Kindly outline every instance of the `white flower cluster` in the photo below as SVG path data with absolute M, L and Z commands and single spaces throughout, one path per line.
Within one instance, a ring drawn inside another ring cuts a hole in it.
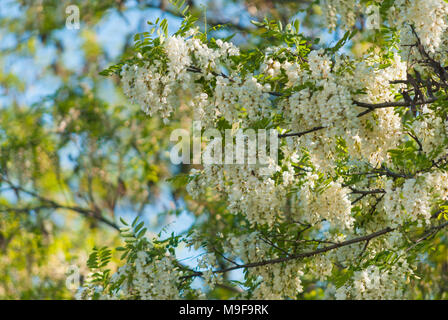
M 309 268 L 309 273 L 311 273 L 314 277 L 320 281 L 324 281 L 330 276 L 331 276 L 333 268 L 333 263 L 329 256 L 327 255 L 321 254 L 323 255 L 318 255 L 314 257 L 313 256 L 313 261 Z
M 321 170 L 328 171 L 333 167 L 333 160 L 336 149 L 337 138 L 342 138 L 346 141 L 351 156 L 366 159 L 374 165 L 380 165 L 386 158 L 388 149 L 395 146 L 400 142 L 402 128 L 400 116 L 396 115 L 392 108 L 378 109 L 362 118 L 357 116 L 366 109 L 357 106 L 353 103 L 353 99 L 368 103 L 375 103 L 393 100 L 394 93 L 400 86 L 390 84 L 390 80 L 401 79 L 406 76 L 406 64 L 402 62 L 399 55 L 395 55 L 391 65 L 385 68 L 379 68 L 380 62 L 380 57 L 374 56 L 363 57 L 362 61 L 348 61 L 347 57 L 337 56 L 335 63 L 331 62 L 330 57 L 321 50 L 309 53 L 309 72 L 302 72 L 290 86 L 307 85 L 304 89 L 294 92 L 288 100 L 283 100 L 280 106 L 283 114 L 290 124 L 289 129 L 295 132 L 299 132 L 316 127 L 326 127 L 323 129 L 300 138 L 298 148 L 305 148 L 310 152 L 313 164 Z M 347 64 L 351 65 L 352 71 L 346 69 Z
M 176 259 L 167 252 L 165 256 L 151 258 L 147 251 L 138 251 L 134 262 L 129 261 L 118 269 L 111 277 L 109 286 L 115 289 L 106 291 L 101 286 L 88 286 L 82 294 L 84 298 L 92 297 L 95 292 L 100 294 L 100 299 L 106 299 L 108 300 L 136 298 L 144 300 L 180 299 L 180 295 L 178 285 L 183 274 L 175 263 Z
M 228 209 L 233 213 L 243 213 L 252 224 L 265 224 L 272 226 L 276 220 L 282 216 L 287 199 L 286 195 L 288 186 L 292 183 L 294 172 L 292 167 L 288 170 L 283 171 L 283 183 L 277 184 L 271 177 L 261 174 L 258 165 L 240 164 L 242 165 L 204 165 L 204 169 L 200 172 L 196 171 L 192 171 L 193 178 L 187 186 L 187 190 L 193 198 L 197 198 L 208 188 L 212 188 L 217 192 L 225 196 L 228 201 Z M 276 164 L 272 163 L 270 168 L 265 168 L 273 172 L 280 170 Z
M 252 121 L 255 121 L 264 117 L 268 116 L 271 109 L 271 104 L 268 93 L 270 89 L 270 85 L 261 85 L 253 76 L 246 79 L 242 79 L 238 77 L 233 77 L 230 79 L 218 76 L 212 104 L 216 113 L 212 119 L 216 119 L 222 116 L 230 123 L 235 123 L 241 121 L 241 117 L 240 115 L 244 109 L 247 113 L 247 118 Z
M 262 267 L 255 268 L 252 272 L 256 274 L 260 277 L 260 285 L 254 290 L 253 297 L 255 299 L 262 299 L 277 300 L 287 298 L 294 298 L 303 291 L 301 278 L 304 274 L 301 268 L 303 267 L 298 261 L 289 261 L 289 262 L 282 264 L 269 265 Z
M 276 115 L 282 117 L 282 130 L 299 133 L 315 128 L 314 132 L 285 139 L 280 148 L 282 156 L 279 164 L 266 155 L 268 175 L 262 175 L 258 164 L 204 164 L 200 170 L 192 169 L 186 190 L 194 199 L 212 194 L 225 198 L 231 213 L 245 215 L 251 227 L 266 226 L 272 232 L 277 223 L 289 218 L 322 228 L 319 232 L 334 242 L 344 241 L 348 237 L 376 231 L 380 228 L 400 226 L 407 222 L 417 221 L 419 225 L 428 224 L 437 202 L 448 200 L 448 174 L 441 172 L 418 173 L 415 177 L 398 181 L 386 176 L 373 176 L 355 184 L 367 190 L 355 207 L 352 203 L 355 194 L 339 179 L 334 179 L 342 148 L 348 156 L 350 163 L 370 168 L 393 167 L 389 152 L 409 138 L 404 132 L 409 129 L 420 139 L 424 153 L 444 153 L 448 135 L 448 122 L 427 106 L 423 106 L 416 119 L 406 127 L 402 118 L 392 107 L 368 109 L 359 105 L 394 101 L 403 84 L 391 84 L 392 80 L 404 80 L 407 76 L 407 65 L 398 52 L 386 57 L 373 53 L 357 59 L 320 50 L 310 51 L 305 64 L 268 54 L 255 74 L 242 75 L 229 58 L 239 54 L 237 48 L 226 42 L 216 40 L 217 48 L 212 48 L 197 39 L 173 36 L 166 39 L 163 45 L 167 58 L 142 63 L 141 67 L 123 66 L 122 75 L 125 93 L 146 108 L 147 112 L 167 119 L 179 105 L 179 93 L 189 98 L 196 117 L 209 127 L 214 127 L 219 119 L 223 118 L 233 125 L 246 128 L 257 121 Z M 401 285 L 410 270 L 403 259 L 396 267 L 380 270 L 376 265 L 354 273 L 350 283 L 336 290 L 336 298 L 396 298 L 402 296 Z M 128 266 L 117 274 L 133 272 L 132 292 L 146 298 L 176 297 L 176 285 L 180 275 L 171 257 L 149 260 L 142 251 L 133 266 Z M 285 264 L 269 264 L 251 269 L 248 274 L 260 280 L 253 297 L 275 299 L 296 296 L 302 289 L 300 277 L 307 268 L 304 262 L 289 261 Z M 426 26 L 417 15 L 412 1 L 399 1 L 396 7 L 403 6 L 405 17 L 398 22 L 401 26 L 413 22 L 425 45 L 436 47 L 440 44 L 445 27 L 443 13 L 447 4 L 434 0 L 423 6 L 423 10 L 434 14 L 436 20 Z M 228 251 L 247 263 L 277 258 L 269 244 L 261 240 L 258 232 L 231 237 Z M 333 273 L 332 261 L 347 262 L 357 258 L 365 251 L 364 243 L 357 243 L 317 257 L 311 273 L 323 281 Z M 335 22 L 335 9 L 347 24 L 354 23 L 355 16 L 353 6 L 357 1 L 328 0 L 327 18 Z M 401 233 L 395 232 L 367 243 L 370 250 L 367 256 L 373 258 L 378 252 L 402 243 Z M 216 275 L 216 257 L 209 253 L 200 262 L 206 282 L 211 288 L 222 279 Z M 270 94 L 271 86 L 265 79 L 287 76 L 286 88 L 292 92 L 274 100 Z M 358 227 L 354 212 L 373 206 L 376 212 Z M 296 164 L 303 158 L 310 162 L 310 167 L 300 167 L 307 173 L 297 175 Z M 371 188 L 383 188 L 378 199 L 367 191 Z M 222 65 L 229 66 L 228 76 L 221 72 Z M 330 231 L 323 230 L 321 221 L 327 221 Z
M 356 10 L 359 6 L 358 1 L 350 0 L 321 0 L 320 2 L 322 10 L 326 20 L 326 26 L 331 30 L 335 29 L 339 15 L 343 28 L 347 30 L 351 28 L 355 24 L 356 20 Z
M 411 31 L 410 26 L 414 26 L 416 32 L 421 40 L 422 44 L 432 53 L 438 52 L 442 53 L 442 45 L 446 40 L 447 36 L 448 18 L 448 3 L 443 0 L 396 0 L 388 11 L 387 18 L 389 25 L 397 27 L 401 33 L 401 40 L 402 44 L 411 44 L 415 43 L 415 38 Z M 335 29 L 339 16 L 341 20 L 340 27 L 345 30 L 351 30 L 356 21 L 356 16 L 363 11 L 367 11 L 368 7 L 360 9 L 360 2 L 356 0 L 321 0 L 320 3 L 328 28 L 331 30 Z M 379 5 L 383 4 L 384 0 L 376 0 L 376 3 L 368 3 L 376 7 L 378 10 L 373 12 L 365 12 L 372 14 L 379 14 L 379 9 Z M 402 49 L 409 53 L 409 47 L 403 46 Z M 377 23 L 382 17 L 373 17 Z M 444 58 L 448 57 L 445 53 Z
M 448 133 L 448 119 L 443 119 L 437 115 L 435 111 L 431 109 L 427 105 L 423 105 L 418 118 L 412 123 L 411 128 L 417 138 L 418 136 L 419 141 L 422 145 L 422 151 L 428 154 L 433 152 L 437 153 L 441 155 L 440 145 L 441 146 L 447 145 Z
M 137 258 L 135 261 L 135 269 L 132 270 L 132 283 L 127 287 L 132 290 L 133 294 L 136 294 L 145 300 L 160 299 L 179 299 L 179 291 L 177 287 L 181 275 L 179 270 L 174 264 L 175 259 L 170 255 L 160 258 L 155 258 L 151 261 L 149 261 L 147 252 L 142 251 L 137 253 Z
M 396 147 L 401 141 L 403 132 L 401 118 L 392 108 L 380 108 L 368 115 L 360 118 L 360 126 L 355 131 L 351 130 L 352 138 L 346 135 L 343 137 L 347 142 L 349 153 L 362 159 L 367 159 L 371 165 L 377 166 L 387 160 L 387 151 L 392 148 Z M 375 55 L 371 56 L 363 57 L 363 61 L 357 61 L 354 68 L 352 77 L 346 77 L 340 80 L 342 81 L 346 80 L 348 85 L 357 84 L 358 88 L 353 88 L 355 91 L 363 87 L 366 93 L 354 95 L 355 100 L 372 104 L 396 100 L 394 96 L 404 85 L 391 85 L 390 81 L 405 79 L 407 70 L 406 62 L 402 60 L 398 54 L 394 54 L 389 66 L 383 68 L 380 57 Z
M 397 0 L 394 4 L 393 11 L 396 21 L 392 20 L 402 31 L 402 42 L 406 44 L 415 43 L 415 39 L 408 25 L 414 26 L 416 32 L 421 40 L 421 42 L 428 51 L 433 53 L 438 50 L 443 40 L 443 37 L 446 36 L 445 32 L 448 27 L 448 3 L 443 0 Z
M 301 277 L 304 274 L 302 270 L 303 266 L 300 262 L 294 261 L 288 261 L 287 263 L 281 264 L 273 264 L 258 267 L 248 270 L 249 275 L 256 277 L 259 283 L 250 298 L 257 299 L 276 299 L 293 298 L 299 293 L 303 291 L 301 283 Z M 256 262 L 279 257 L 275 254 L 270 253 L 272 248 L 257 231 L 252 233 L 243 235 L 232 235 L 227 251 L 247 262 Z
M 394 188 L 393 184 L 393 180 L 387 180 L 385 187 L 385 194 L 382 201 L 382 207 L 391 227 L 395 227 L 401 225 L 407 221 L 418 221 L 420 225 L 423 223 L 429 224 L 431 217 L 431 210 L 437 199 L 444 201 L 448 200 L 448 173 L 436 171 L 434 172 L 419 174 L 414 178 L 406 179 L 402 186 Z
M 317 175 L 308 173 L 306 177 L 306 182 L 299 192 L 299 200 L 297 206 L 298 211 L 296 214 L 297 218 L 311 224 L 315 224 L 325 220 L 331 223 L 332 226 L 343 230 L 349 230 L 352 228 L 354 220 L 351 214 L 351 203 L 348 197 L 350 190 L 347 188 L 343 188 L 339 182 L 330 182 L 329 185 L 322 190 L 316 190 L 315 182 L 317 178 Z
M 366 269 L 359 271 L 355 271 L 350 284 L 346 284 L 336 290 L 335 297 L 340 300 L 350 299 L 363 300 L 375 300 L 379 299 L 388 300 L 405 298 L 406 293 L 405 288 L 406 281 L 412 276 L 413 272 L 407 263 L 405 259 L 401 259 L 397 263 L 382 270 L 377 265 L 369 265 Z
M 170 36 L 163 42 L 164 58 L 153 58 L 151 62 L 141 62 L 142 66 L 134 65 L 123 65 L 121 75 L 124 92 L 130 99 L 142 106 L 143 110 L 151 116 L 157 114 L 167 120 L 180 103 L 179 93 L 195 96 L 195 92 L 203 93 L 196 81 L 203 76 L 208 80 L 214 76 L 220 67 L 220 63 L 230 63 L 229 57 L 239 53 L 238 48 L 227 42 L 217 41 L 219 48 L 215 49 L 210 48 L 195 37 L 185 38 L 178 36 Z M 193 68 L 194 72 L 190 72 L 188 68 Z
M 267 254 L 270 248 L 269 244 L 261 239 L 261 235 L 257 232 L 251 232 L 251 233 L 240 235 L 233 234 L 230 238 L 230 240 L 228 243 L 227 251 L 232 253 L 235 256 L 240 257 L 243 261 L 252 262 L 259 261 L 264 259 L 268 257 Z
M 176 93 L 182 86 L 185 91 L 190 83 L 191 74 L 186 72 L 182 72 L 187 66 L 186 59 L 175 59 L 181 64 L 169 65 L 169 72 L 166 72 L 162 61 L 156 60 L 150 63 L 144 62 L 143 66 L 133 65 L 134 66 L 124 65 L 121 72 L 123 91 L 133 101 L 139 104 L 146 113 L 150 115 L 158 114 L 165 119 L 169 117 L 179 103 Z M 182 57 L 182 52 L 176 51 Z
M 222 282 L 223 280 L 222 274 L 216 273 L 214 271 L 219 269 L 219 264 L 218 266 L 216 255 L 213 253 L 207 253 L 202 256 L 199 260 L 197 265 L 200 270 L 201 268 L 202 277 L 211 290 L 214 289 L 215 285 Z

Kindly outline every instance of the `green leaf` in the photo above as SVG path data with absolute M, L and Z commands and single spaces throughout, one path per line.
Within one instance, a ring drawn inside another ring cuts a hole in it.
M 128 226 L 128 224 L 121 216 L 120 219 L 119 219 L 122 224 L 126 226 Z
M 138 232 L 136 236 L 138 238 L 136 239 L 140 239 L 144 234 L 145 236 L 145 234 L 147 230 L 147 228 L 143 228 L 140 232 Z

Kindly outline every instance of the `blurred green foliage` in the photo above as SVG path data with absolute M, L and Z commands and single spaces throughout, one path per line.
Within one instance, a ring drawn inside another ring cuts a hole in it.
M 215 198 L 205 202 L 188 202 L 181 179 L 166 180 L 176 171 L 186 172 L 188 168 L 172 168 L 167 155 L 170 146 L 169 135 L 174 127 L 189 125 L 189 112 L 177 114 L 171 125 L 165 125 L 158 119 L 149 117 L 123 97 L 117 77 L 110 81 L 98 73 L 116 60 L 100 40 L 99 25 L 108 19 L 121 20 L 129 27 L 122 44 L 117 44 L 120 60 L 128 55 L 134 34 L 141 31 L 140 24 L 133 24 L 125 13 L 133 11 L 141 12 L 142 21 L 145 25 L 149 8 L 159 15 L 162 11 L 171 19 L 176 20 L 179 13 L 168 1 L 82 0 L 73 1 L 63 0 L 10 0 L 2 2 L 0 14 L 0 283 L 0 299 L 72 299 L 75 293 L 66 287 L 67 273 L 70 265 L 78 266 L 82 275 L 86 274 L 88 254 L 95 246 L 119 246 L 118 217 L 124 212 L 136 216 L 145 215 L 147 206 L 160 201 L 163 186 L 168 184 L 172 199 L 185 199 L 191 213 L 198 217 L 195 226 L 210 234 L 210 244 L 217 233 L 240 226 L 242 217 L 227 215 L 225 204 Z M 240 5 L 251 19 L 261 21 L 266 17 L 287 24 L 300 10 L 304 11 L 301 27 L 309 30 L 309 41 L 314 41 L 322 27 L 320 8 L 311 1 L 274 1 L 251 0 L 247 1 L 223 1 L 224 6 Z M 448 250 L 446 239 L 437 238 L 427 258 L 437 272 L 422 264 L 419 271 L 424 281 L 409 284 L 416 298 L 448 298 Z M 222 25 L 228 34 L 236 33 L 235 41 L 246 47 L 258 47 L 270 45 L 260 34 L 253 33 L 249 23 L 225 18 L 225 11 L 210 0 L 207 9 L 207 22 L 211 28 Z M 79 6 L 81 29 L 68 31 L 65 27 L 66 17 L 65 8 L 72 4 Z M 301 295 L 305 299 L 318 299 L 324 295 L 321 287 L 308 285 L 309 290 Z M 219 287 L 209 295 L 213 298 L 230 298 L 234 292 L 227 288 Z M 192 14 L 203 20 L 204 9 L 194 1 L 187 1 Z M 355 55 L 370 47 L 367 33 L 364 47 L 351 48 Z M 31 91 L 47 89 L 51 94 L 31 96 Z M 120 256 L 113 252 L 111 269 L 115 267 Z M 66 61 L 81 57 L 74 69 Z M 80 48 L 75 51 L 69 44 L 80 41 Z M 40 62 L 48 53 L 52 57 L 45 63 Z M 104 40 L 111 42 L 118 40 L 111 37 Z

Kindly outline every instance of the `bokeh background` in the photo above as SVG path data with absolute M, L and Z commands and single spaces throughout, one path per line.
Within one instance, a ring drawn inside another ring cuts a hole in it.
M 87 274 L 86 260 L 93 246 L 117 246 L 120 242 L 118 229 L 120 216 L 129 221 L 139 215 L 152 233 L 181 234 L 189 231 L 192 226 L 199 228 L 214 228 L 208 217 L 226 209 L 224 203 L 192 203 L 184 191 L 185 186 L 168 179 L 180 172 L 188 172 L 189 166 L 173 166 L 169 161 L 170 133 L 174 128 L 191 126 L 191 116 L 188 110 L 180 111 L 168 125 L 158 119 L 146 116 L 137 105 L 133 105 L 123 96 L 118 77 L 102 77 L 98 72 L 131 54 L 134 34 L 149 30 L 148 20 L 153 21 L 158 17 L 168 19 L 170 32 L 174 32 L 181 22 L 180 12 L 167 1 L 85 0 L 0 0 L 0 299 L 70 299 L 75 297 L 75 290 L 66 284 L 69 276 L 78 273 L 81 285 Z M 332 45 L 344 34 L 337 29 L 330 33 L 324 27 L 320 7 L 313 1 L 247 1 L 187 1 L 192 13 L 198 17 L 201 28 L 225 25 L 215 34 L 222 37 L 234 34 L 233 42 L 244 47 L 261 47 L 269 45 L 260 41 L 250 21 L 267 17 L 282 21 L 284 25 L 295 19 L 300 19 L 302 31 L 312 40 L 320 37 L 320 46 Z M 79 29 L 68 29 L 66 7 L 76 5 L 79 9 Z M 193 265 L 202 252 L 180 247 L 178 255 L 184 263 Z M 235 294 L 234 289 L 219 287 L 210 296 L 217 298 L 228 298 Z M 368 34 L 359 46 L 346 49 L 352 54 L 360 54 L 369 47 Z M 304 294 L 304 298 L 317 298 L 323 293 L 312 286 Z M 236 272 L 228 276 L 240 280 L 243 274 Z M 116 266 L 119 258 L 114 256 L 113 262 Z M 198 278 L 196 286 L 203 285 Z

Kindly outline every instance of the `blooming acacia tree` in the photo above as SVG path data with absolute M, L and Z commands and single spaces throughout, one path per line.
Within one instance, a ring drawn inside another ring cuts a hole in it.
M 231 286 L 240 297 L 269 299 L 298 298 L 306 288 L 319 282 L 326 298 L 349 299 L 394 299 L 407 297 L 409 283 L 418 281 L 417 265 L 431 248 L 434 239 L 443 237 L 447 223 L 448 179 L 448 100 L 448 2 L 441 0 L 353 1 L 321 0 L 328 28 L 342 27 L 348 32 L 332 47 L 321 47 L 300 33 L 298 21 L 284 26 L 274 21 L 254 22 L 265 44 L 256 50 L 239 48 L 226 39 L 213 38 L 195 26 L 195 19 L 187 14 L 178 31 L 169 36 L 166 20 L 156 21 L 153 32 L 136 35 L 135 56 L 104 71 L 105 75 L 119 73 L 125 94 L 136 103 L 150 116 L 163 118 L 166 123 L 182 109 L 190 108 L 193 119 L 222 132 L 231 129 L 276 129 L 280 138 L 277 158 L 266 161 L 269 174 L 261 173 L 259 164 L 205 164 L 173 179 L 177 184 L 186 186 L 186 198 L 202 207 L 208 213 L 205 221 L 193 227 L 187 235 L 174 235 L 166 239 L 145 237 L 146 228 L 136 220 L 122 229 L 125 246 L 118 248 L 125 263 L 113 274 L 106 268 L 111 252 L 106 248 L 94 250 L 88 264 L 95 272 L 83 292 L 83 297 L 106 298 L 174 299 L 204 297 L 216 286 Z M 343 52 L 343 46 L 361 32 L 371 32 L 374 45 L 359 58 Z M 205 250 L 195 268 L 188 267 L 176 258 L 176 248 L 184 245 Z M 371 5 L 376 5 L 376 24 L 368 31 L 354 27 L 362 15 L 370 20 Z M 234 270 L 244 270 L 244 282 L 231 282 L 227 275 Z M 203 278 L 206 289 L 192 286 L 194 278 Z

